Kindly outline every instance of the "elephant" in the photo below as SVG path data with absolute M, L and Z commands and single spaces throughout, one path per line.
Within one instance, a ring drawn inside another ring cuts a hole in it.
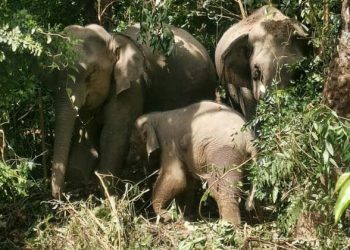
M 257 101 L 262 97 L 273 82 L 278 82 L 277 87 L 284 88 L 290 84 L 290 80 L 296 77 L 297 71 L 289 69 L 285 66 L 294 64 L 308 54 L 310 49 L 308 45 L 307 34 L 302 26 L 295 21 L 284 15 L 278 10 L 271 6 L 263 6 L 244 19 L 230 27 L 221 37 L 216 47 L 215 56 L 216 69 L 221 82 L 228 93 L 229 99 L 231 103 L 240 108 L 246 119 L 249 120 L 255 115 Z
M 97 168 L 99 172 L 117 175 L 123 164 L 127 152 L 129 135 L 135 119 L 147 109 L 163 109 L 183 106 L 200 99 L 213 98 L 216 84 L 216 74 L 214 66 L 203 46 L 193 37 L 184 30 L 172 27 L 175 40 L 174 51 L 169 57 L 165 57 L 158 53 L 154 53 L 145 45 L 140 45 L 135 38 L 140 30 L 136 25 L 124 33 L 111 34 L 99 25 L 91 24 L 84 27 L 77 25 L 72 25 L 65 28 L 64 32 L 69 39 L 73 39 L 74 67 L 54 72 L 55 105 L 55 139 L 54 144 L 51 182 L 52 190 L 52 196 L 59 199 L 63 190 L 67 169 L 72 181 L 80 181 L 84 179 L 81 175 L 87 175 Z
M 173 198 L 182 203 L 182 208 L 193 200 L 196 182 L 201 179 L 207 181 L 210 193 L 218 204 L 220 218 L 237 226 L 241 222 L 238 197 L 240 196 L 239 182 L 243 180 L 243 165 L 256 155 L 256 150 L 253 143 L 254 135 L 250 129 L 242 130 L 245 121 L 241 114 L 224 105 L 209 101 L 202 101 L 182 108 L 163 112 L 153 112 L 140 116 L 135 122 L 134 128 L 130 138 L 130 149 L 128 157 L 130 161 L 134 158 L 145 161 L 155 152 L 159 151 L 159 173 L 153 188 L 152 199 L 153 210 L 166 222 L 172 218 L 164 208 Z M 246 206 L 251 209 L 253 204 L 247 200 Z
M 185 30 L 171 26 L 174 37 L 175 45 L 171 56 L 168 58 L 159 52 L 154 52 L 148 44 L 141 44 L 144 53 L 147 60 L 147 65 L 152 69 L 148 72 L 148 76 L 151 80 L 151 84 L 146 84 L 145 93 L 144 112 L 159 111 L 169 110 L 179 108 L 205 99 L 212 100 L 215 98 L 215 89 L 217 86 L 217 77 L 214 65 L 204 46 Z M 137 24 L 128 28 L 124 33 L 136 41 L 140 31 L 140 26 Z

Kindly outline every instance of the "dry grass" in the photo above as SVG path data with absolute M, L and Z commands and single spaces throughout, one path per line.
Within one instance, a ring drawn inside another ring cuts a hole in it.
M 83 201 L 69 201 L 73 198 L 66 197 L 67 201 L 51 201 L 49 205 L 51 212 L 36 222 L 34 227 L 27 231 L 24 241 L 20 246 L 21 249 L 182 249 L 301 249 L 319 249 L 325 246 L 334 246 L 334 242 L 343 247 L 350 243 L 349 238 L 341 238 L 341 240 L 347 239 L 349 241 L 339 242 L 340 237 L 333 234 L 324 239 L 299 239 L 283 236 L 275 222 L 264 223 L 254 226 L 243 224 L 240 228 L 236 228 L 226 223 L 211 219 L 194 222 L 185 222 L 179 214 L 175 214 L 176 221 L 168 224 L 157 223 L 154 218 L 149 219 L 135 213 L 134 203 L 140 200 L 145 191 L 139 191 L 137 186 L 125 183 L 125 192 L 120 196 L 112 196 L 108 191 L 103 178 L 99 175 L 105 194 L 105 198 L 99 198 L 92 196 Z
M 52 218 L 47 218 L 41 222 L 35 227 L 36 237 L 30 242 L 28 242 L 31 247 L 49 249 L 124 249 L 129 243 L 130 234 L 133 232 L 136 218 L 134 206 L 134 202 L 142 196 L 142 192 L 132 196 L 134 187 L 129 184 L 125 185 L 125 192 L 123 196 L 119 197 L 110 195 L 106 187 L 102 177 L 98 175 L 104 189 L 106 198 L 102 199 L 91 195 L 87 200 L 71 202 L 67 196 L 65 201 L 51 201 L 53 208 L 57 209 L 57 216 L 61 219 L 57 222 L 52 222 Z

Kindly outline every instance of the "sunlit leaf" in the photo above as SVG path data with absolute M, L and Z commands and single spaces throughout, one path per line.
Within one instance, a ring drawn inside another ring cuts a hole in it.
M 329 153 L 329 154 L 333 156 L 334 154 L 334 150 L 332 144 L 330 144 L 327 140 L 326 142 L 326 146 L 327 150 Z
M 325 164 L 327 164 L 329 160 L 329 154 L 328 150 L 325 149 L 323 153 L 323 160 Z
M 72 89 L 70 88 L 66 88 L 66 92 L 69 97 L 73 96 L 72 95 Z
M 340 192 L 334 208 L 335 223 L 337 223 L 344 212 L 348 207 L 350 203 L 350 178 L 347 178 L 347 179 L 340 189 Z
M 52 41 L 52 39 L 50 35 L 48 35 L 47 38 L 47 44 L 50 44 Z
M 338 192 L 342 187 L 347 180 L 350 179 L 350 172 L 346 173 L 345 173 L 341 175 L 337 181 L 335 188 L 335 192 Z
M 68 74 L 68 76 L 73 82 L 74 84 L 76 81 L 76 77 L 74 75 L 70 74 Z

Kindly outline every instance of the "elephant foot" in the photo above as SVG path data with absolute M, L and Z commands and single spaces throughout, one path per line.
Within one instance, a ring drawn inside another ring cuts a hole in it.
M 241 223 L 241 221 L 240 217 L 223 217 L 222 220 L 228 222 L 234 226 L 237 227 L 239 227 Z
M 51 186 L 52 188 L 52 197 L 59 200 L 61 199 L 61 195 L 63 191 L 64 187 L 65 175 L 65 169 L 63 164 L 61 163 L 55 163 L 52 168 Z
M 159 217 L 159 221 L 163 223 L 168 223 L 172 221 L 172 217 L 168 211 L 164 210 L 164 211 L 156 215 L 160 216 Z
M 53 176 L 51 185 L 52 187 L 52 197 L 57 200 L 61 200 L 61 193 L 63 188 L 62 187 L 63 185 L 58 184 L 54 177 Z
M 237 227 L 240 226 L 241 222 L 240 214 L 238 206 L 232 206 L 234 207 L 227 206 L 229 207 L 222 207 L 220 212 L 222 220 L 226 221 L 232 224 Z

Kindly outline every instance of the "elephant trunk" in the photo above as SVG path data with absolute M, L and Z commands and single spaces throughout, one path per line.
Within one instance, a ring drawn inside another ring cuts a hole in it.
M 52 186 L 52 196 L 57 199 L 59 199 L 60 195 L 63 190 L 65 174 L 70 147 L 71 140 L 74 128 L 75 120 L 77 113 L 74 109 L 66 93 L 59 93 L 56 99 L 55 120 L 55 135 L 54 150 L 52 172 L 52 178 L 51 182 Z M 64 92 L 62 90 L 58 92 Z

